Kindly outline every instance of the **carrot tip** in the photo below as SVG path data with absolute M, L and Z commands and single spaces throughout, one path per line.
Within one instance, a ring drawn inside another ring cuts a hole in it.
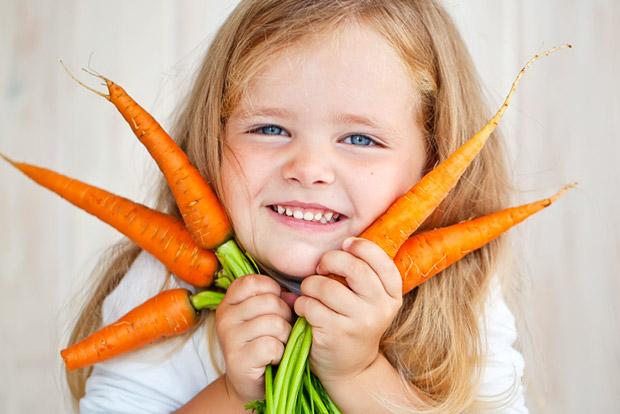
M 550 197 L 549 196 L 549 200 L 553 203 L 554 202 L 566 192 L 571 189 L 576 187 L 579 184 L 576 182 L 572 182 L 562 187 L 557 193 Z
M 15 161 L 14 161 L 10 158 L 2 153 L 0 153 L 0 157 L 4 159 L 7 162 L 13 165 L 15 165 Z
M 74 75 L 71 72 L 67 67 L 61 59 L 60 62 L 63 67 L 69 76 L 76 82 L 83 87 L 92 92 L 108 100 L 110 100 L 110 96 L 104 93 L 98 91 L 88 86 L 82 82 Z M 95 76 L 99 77 L 105 80 L 106 80 L 103 76 L 90 72 L 83 68 L 81 69 L 94 76 Z

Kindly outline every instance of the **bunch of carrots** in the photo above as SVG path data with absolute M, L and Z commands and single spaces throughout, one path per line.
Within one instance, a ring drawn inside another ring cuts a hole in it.
M 173 289 L 164 291 L 135 308 L 115 322 L 60 352 L 68 370 L 82 368 L 139 348 L 158 340 L 187 332 L 198 323 L 201 309 L 215 309 L 225 296 L 223 292 L 235 278 L 259 272 L 258 267 L 249 254 L 242 252 L 235 242 L 232 228 L 225 211 L 209 185 L 190 162 L 187 156 L 157 122 L 119 86 L 101 75 L 94 74 L 105 82 L 109 94 L 101 93 L 76 80 L 83 86 L 112 102 L 157 163 L 174 195 L 182 220 L 47 169 L 1 157 L 39 184 L 53 191 L 73 204 L 111 225 L 162 262 L 174 275 L 199 288 L 205 288 L 213 284 L 221 290 L 204 290 L 194 294 L 186 289 Z M 468 221 L 412 235 L 448 194 L 483 147 L 503 115 L 525 71 L 538 58 L 571 45 L 564 45 L 549 50 L 530 59 L 518 74 L 502 106 L 485 126 L 400 198 L 359 236 L 375 242 L 393 259 L 401 274 L 405 294 L 471 252 L 485 245 L 513 226 L 551 204 L 573 184 L 566 186 L 551 197 L 500 211 Z M 246 408 L 271 414 L 298 412 L 340 413 L 310 369 L 308 359 L 312 337 L 311 327 L 302 316 L 295 323 L 275 375 L 272 366 L 267 366 L 265 373 L 265 400 L 250 402 Z M 328 275 L 335 279 L 347 284 L 342 276 Z

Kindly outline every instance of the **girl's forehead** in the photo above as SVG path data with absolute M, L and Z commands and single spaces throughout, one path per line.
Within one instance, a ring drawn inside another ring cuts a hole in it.
M 395 67 L 406 70 L 404 63 L 394 48 L 383 36 L 367 25 L 356 24 L 335 29 L 307 35 L 286 47 L 268 56 L 264 61 L 263 69 L 254 77 L 258 80 L 272 77 L 276 79 L 286 72 L 297 77 L 304 76 L 312 76 L 318 73 L 340 74 L 347 76 L 362 71 L 371 73 L 378 77 L 385 77 L 393 73 Z
M 397 52 L 379 33 L 366 26 L 355 25 L 342 28 L 332 33 L 326 32 L 306 37 L 287 48 L 271 55 L 261 57 L 264 61 L 259 71 L 249 81 L 243 91 L 239 105 L 246 109 L 279 102 L 284 107 L 303 109 L 303 103 L 323 99 L 325 105 L 347 106 L 354 109 L 356 105 L 365 106 L 372 102 L 389 104 L 388 100 L 409 107 L 413 106 L 415 92 L 413 82 L 405 65 Z

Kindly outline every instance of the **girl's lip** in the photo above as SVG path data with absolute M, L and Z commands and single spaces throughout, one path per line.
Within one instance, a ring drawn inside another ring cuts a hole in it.
M 340 227 L 341 223 L 347 219 L 341 216 L 340 220 L 336 222 L 323 224 L 319 222 L 309 221 L 298 219 L 284 215 L 281 215 L 274 211 L 268 206 L 266 208 L 271 216 L 277 221 L 291 228 L 308 232 L 314 232 L 318 233 L 331 232 Z

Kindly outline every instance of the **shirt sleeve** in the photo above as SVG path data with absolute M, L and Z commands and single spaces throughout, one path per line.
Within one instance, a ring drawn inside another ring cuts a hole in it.
M 521 354 L 513 346 L 517 336 L 515 319 L 504 300 L 498 277 L 493 277 L 488 298 L 486 302 L 484 321 L 482 328 L 483 340 L 486 345 L 486 358 L 483 369 L 477 401 L 494 408 L 485 411 L 497 414 L 527 414 L 528 410 L 525 404 L 524 391 L 522 380 L 524 368 L 524 360 Z M 486 412 L 484 411 L 471 411 L 475 412 Z
M 178 409 L 218 376 L 208 352 L 208 336 L 203 323 L 192 335 L 169 339 L 103 362 L 95 365 L 91 375 L 86 382 L 85 395 L 79 402 L 80 412 L 85 414 L 104 413 L 168 413 Z M 163 265 L 146 252 L 141 252 L 119 285 L 104 301 L 102 311 L 104 326 L 117 320 L 130 310 L 158 293 L 166 280 L 167 271 Z M 184 287 L 191 290 L 190 286 L 180 281 L 173 281 L 171 287 Z

